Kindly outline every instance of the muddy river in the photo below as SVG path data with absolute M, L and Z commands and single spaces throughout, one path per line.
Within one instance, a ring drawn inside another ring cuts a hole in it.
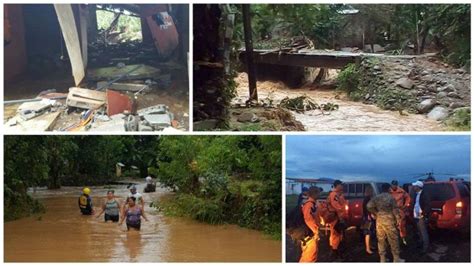
M 4 258 L 6 262 L 264 262 L 281 262 L 281 241 L 272 240 L 260 232 L 246 229 L 233 225 L 214 226 L 183 218 L 167 217 L 148 205 L 153 201 L 169 196 L 169 192 L 163 189 L 157 189 L 157 192 L 144 194 L 146 204 L 145 211 L 150 222 L 143 221 L 141 231 L 133 231 L 127 232 L 125 224 L 119 227 L 117 223 L 105 223 L 103 217 L 81 216 L 76 202 L 82 188 L 67 187 L 59 190 L 39 190 L 31 194 L 46 206 L 46 214 L 4 223 Z M 105 197 L 107 189 L 92 187 L 93 204 L 96 210 Z M 119 200 L 123 201 L 128 193 L 125 185 L 112 186 Z M 138 191 L 143 191 L 143 185 L 139 184 Z
M 278 104 L 283 98 L 288 97 L 292 98 L 304 95 L 309 96 L 316 104 L 325 104 L 329 102 L 335 104 L 339 105 L 339 109 L 323 115 L 320 110 L 309 111 L 302 114 L 292 112 L 297 120 L 301 122 L 307 131 L 443 131 L 443 127 L 436 121 L 430 120 L 423 115 L 413 114 L 400 115 L 399 111 L 393 111 L 383 110 L 379 107 L 349 100 L 343 93 L 339 94 L 333 90 L 322 89 L 310 90 L 308 88 L 290 89 L 281 82 L 267 81 L 257 83 L 259 100 L 267 98 L 272 99 L 274 104 Z M 248 86 L 247 75 L 244 73 L 240 73 L 236 80 L 238 84 L 237 93 L 237 97 L 232 101 L 240 103 L 248 99 Z

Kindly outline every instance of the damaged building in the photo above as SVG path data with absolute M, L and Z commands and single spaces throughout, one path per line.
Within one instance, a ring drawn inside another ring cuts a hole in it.
M 189 5 L 183 4 L 5 4 L 4 9 L 4 118 L 5 130 L 9 132 L 74 131 L 164 131 L 189 129 L 189 95 L 188 74 L 189 28 Z

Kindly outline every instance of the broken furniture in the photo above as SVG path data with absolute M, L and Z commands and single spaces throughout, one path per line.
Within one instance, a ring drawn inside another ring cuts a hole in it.
M 78 88 L 70 88 L 68 96 L 65 104 L 69 107 L 75 107 L 85 109 L 98 109 L 106 103 L 106 93 L 98 91 L 86 89 Z
M 21 119 L 18 115 L 8 120 L 4 126 L 5 131 L 14 133 L 23 132 L 41 132 L 51 130 L 54 124 L 58 118 L 61 112 L 53 112 L 51 113 L 46 113 L 29 120 L 25 120 Z
M 27 120 L 34 118 L 44 113 L 52 107 L 55 104 L 55 100 L 43 99 L 40 101 L 30 102 L 26 102 L 20 105 L 18 109 L 18 112 L 21 118 L 26 121 Z

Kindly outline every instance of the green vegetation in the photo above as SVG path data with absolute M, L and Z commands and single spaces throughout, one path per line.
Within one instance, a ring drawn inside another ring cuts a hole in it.
M 346 92 L 351 98 L 355 100 L 359 100 L 360 99 L 355 92 L 358 90 L 360 81 L 360 75 L 357 67 L 356 64 L 349 64 L 338 74 L 337 79 L 337 88 L 338 90 Z
M 211 136 L 187 136 L 173 137 L 164 138 L 159 146 L 158 163 L 159 167 L 152 171 L 159 179 L 161 184 L 176 191 L 176 196 L 171 200 L 159 203 L 168 215 L 186 216 L 201 221 L 214 224 L 227 223 L 236 223 L 241 226 L 254 229 L 261 230 L 277 238 L 281 236 L 281 136 L 223 136 L 219 137 Z
M 90 136 L 6 136 L 4 142 L 5 151 L 4 180 L 4 216 L 6 221 L 15 219 L 42 211 L 42 206 L 28 195 L 28 188 L 43 186 L 54 189 L 64 185 L 85 186 L 107 184 L 118 179 L 115 175 L 115 168 L 117 161 L 125 164 L 125 172 L 129 172 L 132 165 L 139 169 L 137 177 L 144 178 L 147 174 L 155 175 L 162 186 L 167 187 L 176 192 L 173 200 L 160 203 L 166 214 L 188 216 L 197 220 L 213 224 L 230 223 L 253 229 L 261 230 L 276 237 L 280 237 L 281 227 L 281 136 Z
M 470 108 L 466 107 L 455 109 L 452 115 L 445 121 L 445 123 L 449 128 L 450 130 L 457 131 L 470 131 L 471 129 L 471 112 Z
M 139 17 L 124 15 L 123 13 L 119 18 L 116 26 L 116 30 L 122 32 L 121 39 L 126 40 L 142 40 L 141 25 L 141 21 Z M 116 13 L 104 10 L 97 10 L 97 26 L 99 30 L 106 30 L 110 27 L 116 16 Z
M 378 44 L 385 48 L 388 53 L 405 54 L 403 53 L 418 54 L 424 53 L 428 49 L 438 51 L 447 62 L 459 66 L 470 67 L 470 4 L 378 4 L 374 5 L 364 4 L 256 4 L 251 6 L 253 15 L 252 24 L 256 48 L 279 48 L 290 42 L 291 38 L 298 36 L 304 36 L 312 42 L 315 48 L 322 49 L 336 49 L 346 46 L 362 46 L 361 40 L 365 44 Z M 235 27 L 235 34 L 243 43 L 242 30 L 242 25 Z

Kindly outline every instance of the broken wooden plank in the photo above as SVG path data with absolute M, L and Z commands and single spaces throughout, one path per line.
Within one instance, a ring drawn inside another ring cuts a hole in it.
M 88 37 L 87 33 L 88 25 L 87 20 L 89 15 L 88 14 L 89 11 L 87 6 L 85 5 L 78 5 L 79 7 L 79 15 L 80 35 L 81 45 L 82 57 L 84 68 L 85 69 L 87 68 L 88 60 Z
M 355 63 L 359 62 L 360 58 L 360 54 L 355 54 L 327 53 L 312 54 L 306 53 L 266 53 L 266 50 L 263 54 L 258 51 L 254 51 L 253 56 L 256 63 L 273 64 L 279 65 L 311 67 L 340 69 L 345 67 L 348 63 Z M 242 52 L 241 59 L 245 59 L 246 52 Z
M 75 107 L 85 109 L 97 109 L 104 105 L 106 101 L 106 93 L 104 92 L 93 90 L 78 88 L 70 88 L 68 96 L 66 101 L 66 105 L 70 107 Z
M 114 83 L 107 86 L 106 87 L 106 89 L 109 89 L 117 91 L 124 91 L 137 92 L 141 90 L 146 86 L 148 85 L 144 84 L 124 83 Z M 105 86 L 108 82 L 104 81 L 101 81 L 97 83 L 97 88 L 101 88 Z
M 156 68 L 150 66 L 144 65 L 129 65 L 121 68 L 115 67 L 109 67 L 93 69 L 88 71 L 88 78 L 94 81 L 105 80 L 109 80 L 125 74 L 127 74 L 121 80 L 146 79 L 152 79 L 160 74 L 160 70 Z M 131 72 L 131 70 L 135 70 Z
M 84 63 L 82 57 L 81 48 L 78 35 L 77 29 L 71 4 L 54 4 L 54 5 L 66 46 L 71 63 L 73 75 L 75 82 L 76 87 L 81 83 L 85 76 L 85 68 Z
M 29 132 L 42 132 L 47 131 L 52 129 L 54 125 L 60 114 L 60 112 L 55 112 L 51 113 L 47 113 L 26 121 L 22 120 L 18 115 L 10 119 L 4 126 L 5 131 L 10 133 Z
M 215 62 L 199 61 L 194 61 L 193 64 L 199 66 L 213 68 L 224 68 L 224 64 L 223 64 L 219 62 Z

